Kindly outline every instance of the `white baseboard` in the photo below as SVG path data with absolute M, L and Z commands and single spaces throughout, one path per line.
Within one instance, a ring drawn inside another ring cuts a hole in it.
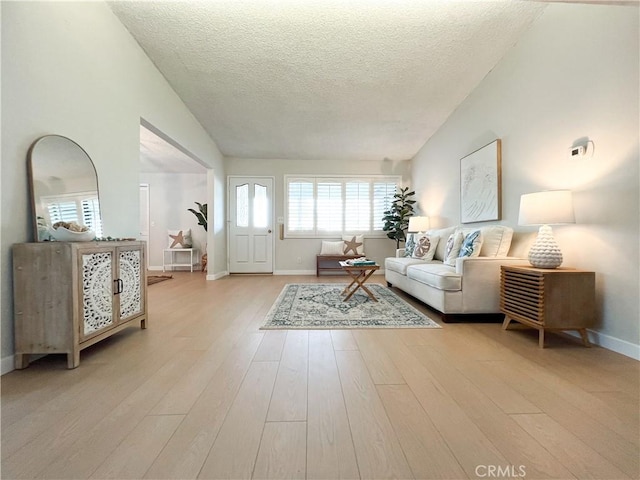
M 15 369 L 15 364 L 14 357 L 12 354 L 11 356 L 3 357 L 0 362 L 0 375 L 3 375 L 12 371 Z
M 313 270 L 274 270 L 273 275 L 311 275 L 315 276 L 317 271 Z
M 311 275 L 316 276 L 316 270 L 274 270 L 273 275 Z M 374 275 L 384 275 L 384 270 L 379 270 L 375 272 L 374 271 Z M 334 275 L 334 276 L 343 275 L 338 270 Z M 331 276 L 330 274 L 325 276 Z
M 634 344 L 630 342 L 623 340 L 595 331 L 587 330 L 589 339 L 590 342 L 604 348 L 640 361 L 640 345 Z M 577 338 L 581 338 L 577 331 L 567 331 L 566 333 Z
M 221 272 L 220 272 L 213 274 L 207 274 L 206 279 L 207 280 L 217 280 L 224 277 L 229 275 L 229 272 L 225 271 Z

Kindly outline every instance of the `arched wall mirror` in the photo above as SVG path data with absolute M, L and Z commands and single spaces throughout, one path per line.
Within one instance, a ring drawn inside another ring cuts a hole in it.
M 36 241 L 51 241 L 50 227 L 57 222 L 74 222 L 87 227 L 94 232 L 96 237 L 102 237 L 102 223 L 100 215 L 97 174 L 93 162 L 86 152 L 76 143 L 68 138 L 57 135 L 47 135 L 36 140 L 31 146 L 28 153 L 28 166 L 30 185 L 34 235 Z

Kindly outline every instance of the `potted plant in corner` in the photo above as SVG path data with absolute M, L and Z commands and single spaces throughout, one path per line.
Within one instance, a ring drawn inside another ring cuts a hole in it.
M 407 237 L 406 233 L 408 229 L 409 218 L 413 215 L 414 211 L 413 205 L 417 202 L 411 198 L 415 195 L 415 191 L 409 191 L 409 187 L 405 187 L 395 194 L 390 208 L 384 212 L 383 221 L 384 220 L 383 231 L 387 232 L 387 237 L 396 241 L 396 248 L 400 248 L 400 242 L 405 242 Z
M 198 211 L 191 208 L 187 209 L 194 214 L 198 220 L 198 225 L 202 225 L 206 233 L 207 232 L 208 222 L 207 208 L 207 204 L 202 204 L 198 202 L 194 202 L 198 207 Z M 205 244 L 204 252 L 201 258 L 202 271 L 205 272 L 207 271 L 207 257 L 206 242 Z

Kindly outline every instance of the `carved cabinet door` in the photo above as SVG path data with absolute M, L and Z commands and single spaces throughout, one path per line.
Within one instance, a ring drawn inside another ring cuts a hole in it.
M 81 341 L 96 335 L 105 330 L 112 328 L 117 320 L 114 315 L 114 292 L 116 275 L 114 258 L 115 249 L 93 249 L 79 251 L 80 276 L 79 280 L 81 283 L 80 298 L 81 313 L 80 331 Z
M 125 321 L 130 318 L 139 315 L 144 312 L 144 293 L 143 282 L 145 279 L 145 274 L 144 270 L 145 266 L 144 252 L 142 246 L 134 246 L 130 247 L 121 247 L 117 249 L 118 264 L 117 293 L 116 297 L 118 317 L 118 321 Z

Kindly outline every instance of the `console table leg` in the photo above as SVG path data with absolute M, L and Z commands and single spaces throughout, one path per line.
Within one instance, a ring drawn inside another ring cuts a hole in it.
M 74 351 L 67 353 L 67 368 L 69 369 L 73 369 L 78 367 L 80 363 L 80 351 L 79 349 L 75 349 Z
M 544 328 L 540 328 L 539 331 L 539 348 L 544 348 Z
M 503 322 L 502 329 L 505 330 L 507 329 L 511 321 L 511 318 L 507 315 L 506 314 Z
M 583 342 L 585 347 L 591 347 L 591 344 L 588 337 L 587 330 L 585 329 L 580 329 L 578 330 Z
M 30 359 L 30 354 L 16 354 L 15 357 L 15 368 L 18 369 L 23 369 L 27 367 L 28 367 Z

